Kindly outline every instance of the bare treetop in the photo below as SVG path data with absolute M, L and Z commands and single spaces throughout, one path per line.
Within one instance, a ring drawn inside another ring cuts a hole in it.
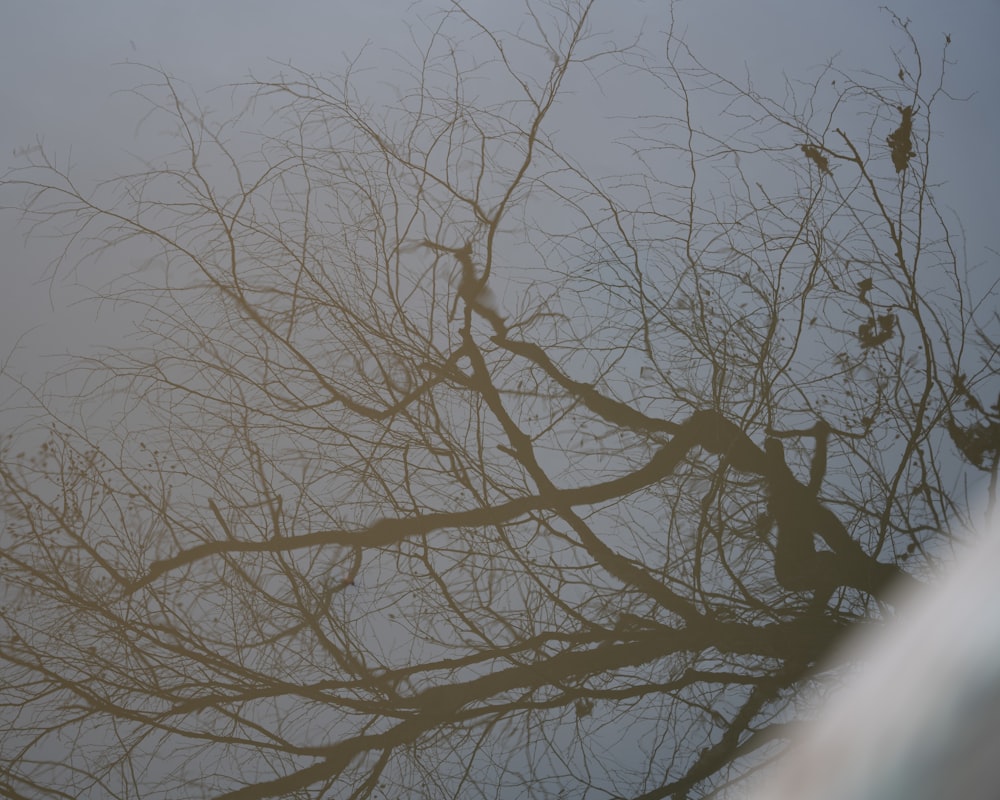
M 993 507 L 1000 442 L 994 288 L 978 289 L 934 201 L 931 147 L 947 61 L 926 65 L 906 24 L 887 15 L 900 49 L 898 76 L 857 75 L 830 65 L 776 101 L 701 64 L 667 25 L 633 33 L 597 27 L 595 3 L 530 3 L 518 28 L 503 31 L 454 3 L 392 78 L 393 100 L 380 103 L 364 53 L 342 75 L 320 76 L 284 68 L 278 76 L 230 87 L 220 113 L 162 69 L 135 90 L 150 102 L 145 129 L 169 130 L 177 145 L 134 172 L 94 185 L 78 181 L 67 162 L 43 150 L 3 178 L 4 195 L 34 233 L 64 241 L 56 273 L 140 251 L 146 264 L 100 290 L 140 322 L 126 346 L 75 360 L 44 386 L 20 381 L 19 399 L 34 415 L 2 443 L 3 700 L 11 722 L 0 736 L 5 793 L 43 797 L 704 798 L 747 776 L 785 747 L 800 690 L 821 677 L 835 682 L 850 665 L 824 660 L 847 627 L 893 616 L 888 586 L 928 581 L 978 507 L 974 493 L 986 485 Z M 643 107 L 619 115 L 621 84 L 642 87 Z

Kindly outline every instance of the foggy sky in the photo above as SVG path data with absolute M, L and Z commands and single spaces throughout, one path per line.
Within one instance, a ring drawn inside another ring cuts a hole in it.
M 288 63 L 310 72 L 335 75 L 368 44 L 367 63 L 377 64 L 382 51 L 415 53 L 435 24 L 432 12 L 446 0 L 299 0 L 278 5 L 271 0 L 98 0 L 87 2 L 35 0 L 0 6 L 0 170 L 25 163 L 24 153 L 40 139 L 59 162 L 76 164 L 83 181 L 110 178 L 137 166 L 130 152 L 152 157 L 169 143 L 148 128 L 136 128 L 147 107 L 128 89 L 149 78 L 136 64 L 155 66 L 202 90 L 245 80 L 250 74 L 267 79 Z M 949 7 L 931 0 L 908 0 L 892 4 L 899 16 L 912 19 L 911 29 L 926 59 L 937 60 L 945 33 L 953 38 L 948 86 L 969 101 L 939 108 L 932 160 L 934 174 L 946 183 L 936 191 L 950 228 L 964 233 L 969 265 L 983 264 L 987 277 L 1000 272 L 990 249 L 1000 250 L 997 188 L 1000 183 L 1000 161 L 994 153 L 1000 128 L 1000 60 L 995 42 L 1000 31 L 1000 0 L 960 0 Z M 813 0 L 689 0 L 676 4 L 678 25 L 692 51 L 709 67 L 738 80 L 748 73 L 763 93 L 781 96 L 783 78 L 809 80 L 830 57 L 847 72 L 864 69 L 894 75 L 891 47 L 901 43 L 878 0 L 833 2 Z M 90 305 L 70 305 L 84 295 L 69 274 L 53 285 L 44 280 L 46 264 L 58 251 L 50 241 L 24 241 L 11 212 L 0 214 L 0 361 L 25 333 L 13 360 L 21 372 L 45 369 L 44 355 L 85 349 L 120 336 L 119 319 Z M 660 0 L 606 0 L 595 16 L 594 29 L 665 28 L 667 3 Z M 513 29 L 524 12 L 522 4 L 470 0 L 468 6 Z M 126 263 L 89 264 L 78 278 L 93 287 L 129 268 Z M 615 101 L 639 111 L 643 98 L 617 97 Z
M 379 64 L 382 50 L 413 53 L 436 22 L 433 12 L 445 3 L 402 0 L 300 0 L 279 5 L 265 0 L 96 0 L 89 2 L 39 0 L 4 4 L 0 13 L 0 109 L 0 169 L 24 163 L 23 151 L 42 138 L 48 151 L 63 161 L 72 160 L 84 178 L 106 178 L 136 167 L 128 152 L 154 155 L 167 141 L 149 143 L 150 130 L 135 128 L 146 108 L 127 90 L 149 77 L 135 63 L 159 67 L 202 90 L 244 80 L 250 73 L 269 78 L 286 62 L 310 71 L 335 74 L 367 44 L 367 63 Z M 928 0 L 907 0 L 892 5 L 898 15 L 912 20 L 911 28 L 927 59 L 936 61 L 945 32 L 952 36 L 949 87 L 969 100 L 938 112 L 939 136 L 933 141 L 935 174 L 947 183 L 936 192 L 940 205 L 954 211 L 951 228 L 964 227 L 969 262 L 992 276 L 998 269 L 989 248 L 1000 249 L 996 220 L 1000 162 L 994 153 L 1000 122 L 1000 63 L 995 42 L 1000 30 L 1000 0 L 963 0 L 947 5 Z M 890 48 L 900 41 L 877 1 L 700 0 L 676 3 L 678 25 L 695 54 L 709 67 L 737 79 L 748 73 L 765 93 L 780 94 L 782 77 L 807 79 L 832 56 L 843 69 L 893 73 Z M 33 329 L 20 343 L 16 363 L 28 363 L 46 353 L 63 353 L 114 337 L 114 319 L 99 317 L 94 306 L 66 306 L 84 295 L 68 277 L 53 286 L 41 280 L 46 263 L 55 253 L 51 244 L 34 240 L 25 247 L 11 212 L 0 214 L 0 358 L 9 353 L 20 335 Z M 595 28 L 633 30 L 642 25 L 666 27 L 667 2 L 619 0 L 597 7 Z M 470 1 L 469 7 L 515 28 L 525 13 L 521 3 L 490 4 Z M 104 264 L 79 276 L 91 287 L 121 271 L 122 264 Z

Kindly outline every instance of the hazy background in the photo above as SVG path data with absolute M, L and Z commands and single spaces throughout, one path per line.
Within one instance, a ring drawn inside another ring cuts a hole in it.
M 317 73 L 336 74 L 369 42 L 366 64 L 395 63 L 384 50 L 413 54 L 426 40 L 444 0 L 305 0 L 278 5 L 271 0 L 94 0 L 90 2 L 0 2 L 0 171 L 23 164 L 39 138 L 60 165 L 72 164 L 82 184 L 137 168 L 134 154 L 154 158 L 172 146 L 153 126 L 137 127 L 148 106 L 128 90 L 152 76 L 137 64 L 155 66 L 204 91 L 255 76 L 268 79 L 286 64 Z M 946 32 L 952 40 L 948 87 L 966 102 L 937 107 L 932 169 L 944 183 L 936 193 L 953 233 L 963 233 L 967 262 L 980 267 L 984 284 L 997 277 L 1000 245 L 1000 160 L 996 156 L 1000 127 L 1000 0 L 960 0 L 949 7 L 930 0 L 905 0 L 891 6 L 900 17 L 912 19 L 911 29 L 933 74 Z M 689 46 L 706 66 L 738 80 L 748 73 L 762 93 L 782 96 L 784 79 L 809 81 L 831 57 L 845 70 L 896 74 L 891 47 L 902 42 L 878 2 L 798 0 L 689 0 L 675 4 L 678 26 Z M 107 307 L 75 302 L 89 295 L 75 281 L 94 288 L 137 264 L 99 262 L 50 283 L 45 272 L 59 245 L 42 240 L 25 241 L 13 213 L 0 213 L 0 361 L 8 357 L 15 373 L 41 377 L 48 355 L 78 351 L 128 335 L 128 320 Z M 657 0 L 609 0 L 595 17 L 594 29 L 614 25 L 626 31 L 668 25 L 668 3 Z M 466 7 L 514 29 L 525 12 L 522 3 L 470 0 Z M 594 135 L 596 124 L 573 146 L 614 150 Z M 203 95 L 208 106 L 226 107 L 230 95 L 224 90 Z M 642 98 L 616 97 L 621 104 L 640 109 Z M 595 115 L 601 113 L 601 97 L 594 96 Z M 397 76 L 401 86 L 413 84 L 406 76 Z M 389 84 L 382 99 L 392 98 Z
M 239 81 L 250 74 L 270 78 L 285 62 L 315 72 L 336 73 L 369 42 L 368 64 L 392 61 L 382 50 L 412 53 L 437 21 L 432 13 L 444 3 L 397 0 L 308 0 L 279 4 L 262 0 L 96 0 L 89 2 L 32 1 L 0 3 L 0 169 L 18 165 L 39 137 L 61 164 L 72 160 L 81 179 L 108 177 L 136 166 L 130 152 L 152 157 L 169 146 L 148 127 L 135 129 L 146 107 L 128 90 L 149 77 L 135 62 L 161 67 L 180 80 L 205 89 Z M 937 196 L 965 230 L 968 261 L 990 275 L 997 273 L 996 261 L 987 248 L 998 248 L 1000 161 L 996 156 L 1000 116 L 999 0 L 962 0 L 948 5 L 930 0 L 901 0 L 891 7 L 902 17 L 912 19 L 911 28 L 933 73 L 945 32 L 952 36 L 949 86 L 956 96 L 972 97 L 935 116 L 940 132 L 932 158 L 936 174 L 946 181 Z M 846 70 L 866 69 L 894 75 L 891 46 L 901 42 L 877 1 L 700 0 L 675 4 L 678 23 L 693 51 L 706 65 L 739 80 L 748 71 L 761 91 L 782 94 L 782 78 L 807 79 L 831 56 Z M 0 358 L 8 356 L 23 333 L 13 361 L 23 372 L 41 368 L 40 355 L 65 352 L 120 336 L 113 313 L 96 314 L 96 305 L 67 306 L 84 295 L 69 275 L 53 286 L 43 280 L 46 265 L 56 252 L 50 243 L 34 240 L 26 246 L 12 213 L 0 214 Z M 667 24 L 668 3 L 618 0 L 595 15 L 595 28 L 612 24 L 630 31 L 643 23 L 660 28 Z M 466 5 L 514 28 L 525 13 L 523 4 L 473 2 Z M 130 266 L 107 263 L 89 267 L 77 279 L 93 287 Z M 224 92 L 214 95 L 223 107 L 229 98 Z

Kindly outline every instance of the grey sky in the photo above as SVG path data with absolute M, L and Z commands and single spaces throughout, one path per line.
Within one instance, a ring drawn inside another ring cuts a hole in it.
M 0 150 L 4 167 L 24 161 L 15 155 L 42 137 L 48 149 L 64 160 L 69 155 L 88 177 L 106 177 L 135 164 L 123 155 L 126 148 L 150 154 L 149 142 L 135 142 L 134 129 L 143 109 L 125 92 L 145 76 L 128 61 L 158 66 L 197 87 L 213 87 L 244 79 L 250 71 L 269 77 L 283 61 L 311 71 L 339 72 L 350 55 L 370 41 L 375 63 L 381 48 L 410 53 L 414 48 L 406 25 L 430 24 L 437 3 L 383 0 L 377 2 L 305 0 L 280 4 L 255 0 L 219 0 L 215 2 L 102 0 L 87 3 L 42 1 L 5 3 L 0 13 Z M 737 78 L 746 68 L 763 90 L 779 91 L 782 72 L 795 79 L 836 54 L 845 69 L 867 68 L 892 73 L 892 31 L 887 14 L 874 2 L 700 0 L 677 3 L 678 22 L 694 52 L 709 66 Z M 937 116 L 943 135 L 936 158 L 939 175 L 949 183 L 940 191 L 946 207 L 954 208 L 966 229 L 971 263 L 984 262 L 998 242 L 995 226 L 1000 166 L 994 152 L 1000 121 L 1000 62 L 994 41 L 1000 32 L 999 0 L 965 0 L 947 5 L 926 0 L 902 0 L 893 6 L 899 16 L 912 18 L 912 28 L 928 59 L 936 59 L 943 33 L 950 32 L 953 42 L 950 86 L 959 94 L 975 94 L 969 103 L 952 105 L 953 117 Z M 0 219 L 4 248 L 0 263 L 0 349 L 8 353 L 18 335 L 34 325 L 50 323 L 24 341 L 24 352 L 66 350 L 59 342 L 81 338 L 66 331 L 64 304 L 77 294 L 65 287 L 54 290 L 35 284 L 44 267 L 46 247 L 37 241 L 25 250 L 14 233 L 10 214 Z M 665 2 L 617 2 L 596 16 L 598 26 L 612 24 L 631 30 L 642 22 L 663 27 L 668 7 Z M 519 2 L 488 11 L 515 25 L 524 11 Z M 91 315 L 84 318 L 87 341 L 101 340 L 100 324 Z M 471 2 L 470 9 L 489 9 L 492 4 Z
M 287 62 L 309 71 L 336 74 L 343 69 L 346 57 L 371 42 L 369 62 L 378 63 L 380 48 L 412 53 L 427 38 L 419 16 L 446 1 L 375 0 L 275 2 L 236 0 L 179 0 L 64 2 L 34 1 L 0 6 L 0 155 L 0 169 L 24 162 L 23 154 L 40 136 L 51 155 L 78 166 L 85 180 L 109 177 L 135 167 L 127 150 L 153 157 L 166 142 L 145 128 L 139 141 L 133 132 L 145 108 L 126 91 L 146 77 L 135 63 L 155 65 L 196 87 L 205 89 L 243 80 L 251 72 L 266 78 Z M 677 4 L 678 23 L 694 53 L 709 67 L 738 79 L 746 70 L 763 92 L 781 95 L 781 76 L 810 78 L 821 63 L 836 55 L 841 68 L 894 74 L 890 47 L 899 42 L 878 2 L 798 0 L 686 0 Z M 957 95 L 975 95 L 936 117 L 942 136 L 934 142 L 936 173 L 945 183 L 938 196 L 965 228 L 969 262 L 996 274 L 988 249 L 1000 246 L 997 221 L 1000 165 L 994 150 L 1000 123 L 1000 63 L 995 42 L 1000 29 L 1000 0 L 960 0 L 948 8 L 930 0 L 909 0 L 893 5 L 899 16 L 912 19 L 912 30 L 927 59 L 936 61 L 945 32 L 953 39 L 949 85 Z M 44 353 L 73 351 L 116 336 L 116 317 L 64 308 L 80 294 L 70 286 L 38 283 L 54 247 L 42 241 L 23 245 L 10 213 L 0 219 L 0 359 L 10 351 L 19 334 L 36 325 L 14 362 L 31 371 L 33 359 Z M 665 26 L 668 4 L 659 0 L 606 0 L 594 26 Z M 504 17 L 507 27 L 515 27 L 524 6 L 469 0 L 469 9 Z M 127 263 L 91 266 L 81 279 L 91 285 L 128 267 Z M 641 109 L 641 97 L 627 105 Z M 414 44 L 407 25 L 414 25 Z

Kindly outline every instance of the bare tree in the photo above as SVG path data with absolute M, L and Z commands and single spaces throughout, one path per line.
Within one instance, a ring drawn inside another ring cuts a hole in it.
M 294 71 L 232 88 L 233 114 L 221 120 L 163 71 L 136 91 L 150 100 L 149 125 L 173 130 L 179 147 L 134 173 L 89 187 L 42 150 L 3 180 L 28 224 L 67 241 L 57 270 L 138 250 L 149 263 L 101 291 L 140 321 L 127 347 L 75 361 L 46 385 L 20 384 L 31 419 L 4 441 L 2 467 L 3 705 L 1 792 L 13 797 L 674 798 L 707 796 L 751 772 L 783 748 L 802 687 L 845 666 L 823 659 L 848 625 L 883 620 L 889 584 L 926 581 L 952 546 L 949 530 L 968 521 L 982 470 L 995 478 L 1000 424 L 984 393 L 995 389 L 996 352 L 982 307 L 997 294 L 974 282 L 934 200 L 930 153 L 932 113 L 946 98 L 943 69 L 924 65 L 907 26 L 897 19 L 898 77 L 854 76 L 829 66 L 777 102 L 704 68 L 670 29 L 645 32 L 628 46 L 592 32 L 593 3 L 531 3 L 518 32 L 499 31 L 455 5 L 404 70 L 415 83 L 381 106 L 355 66 L 330 79 Z M 607 140 L 574 137 L 598 87 L 611 99 L 625 81 L 648 103 Z M 608 175 L 603 150 L 619 149 Z

